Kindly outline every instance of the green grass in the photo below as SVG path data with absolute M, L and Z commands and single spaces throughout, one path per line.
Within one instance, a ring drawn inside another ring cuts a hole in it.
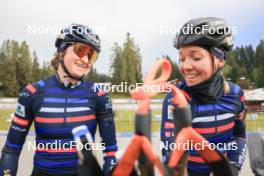
M 11 123 L 6 121 L 10 118 L 10 114 L 14 113 L 15 110 L 11 110 L 10 109 L 6 110 L 0 110 L 0 130 L 7 130 L 9 128 L 10 124 Z
M 134 121 L 135 111 L 131 110 L 117 110 L 119 111 L 115 111 L 115 116 L 116 126 L 117 132 L 133 132 L 134 130 Z M 247 114 L 246 122 L 247 126 L 247 131 L 251 131 L 260 130 L 264 131 L 264 113 L 259 113 L 257 119 L 255 123 L 255 127 L 254 128 L 254 123 L 253 119 L 252 121 L 250 115 L 252 114 Z M 9 127 L 11 123 L 6 120 L 10 118 L 10 114 L 15 112 L 13 111 L 15 110 L 0 110 L 0 130 L 8 130 Z M 160 122 L 156 121 L 155 118 L 156 115 L 160 115 L 162 113 L 158 110 L 153 110 L 152 113 L 152 131 L 154 131 L 158 132 L 160 128 Z
M 255 131 L 257 130 L 264 131 L 264 113 L 258 113 L 257 119 L 255 123 L 255 128 L 254 125 L 254 121 L 252 120 L 250 115 L 252 114 L 248 113 L 247 115 L 246 122 L 247 131 Z
M 118 132 L 122 132 L 129 131 L 129 132 L 134 131 L 134 125 L 135 111 L 131 110 L 120 110 L 115 112 L 116 126 L 116 128 Z M 152 130 L 154 131 L 158 131 L 160 128 L 160 122 L 159 122 L 155 120 L 155 116 L 160 114 L 160 111 L 156 110 L 153 110 L 152 113 Z

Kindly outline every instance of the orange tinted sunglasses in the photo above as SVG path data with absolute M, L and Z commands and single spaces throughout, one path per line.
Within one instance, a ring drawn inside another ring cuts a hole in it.
M 80 43 L 74 43 L 73 46 L 73 50 L 76 55 L 81 58 L 82 58 L 87 55 L 88 57 L 88 59 L 89 63 L 93 63 L 96 62 L 96 61 L 98 57 L 98 52 L 90 46 L 86 44 Z

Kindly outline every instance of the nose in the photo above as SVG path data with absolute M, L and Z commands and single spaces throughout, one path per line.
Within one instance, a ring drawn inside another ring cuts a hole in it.
M 86 55 L 82 57 L 80 57 L 80 61 L 81 60 L 86 63 L 90 62 L 89 61 L 88 56 Z
M 180 66 L 183 71 L 186 70 L 186 71 L 191 70 L 194 68 L 193 63 L 188 59 L 187 58 L 184 62 L 180 62 Z

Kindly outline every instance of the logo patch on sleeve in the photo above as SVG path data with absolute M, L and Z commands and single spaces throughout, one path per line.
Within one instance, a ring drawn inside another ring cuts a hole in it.
M 19 102 L 17 105 L 16 112 L 16 114 L 22 117 L 25 117 L 25 106 L 20 104 Z
M 112 107 L 112 103 L 110 95 L 108 95 L 104 98 L 106 99 L 106 104 L 105 105 L 106 109 L 111 109 Z
M 111 98 L 109 94 L 105 97 L 107 103 L 111 103 Z
M 171 119 L 169 120 L 173 119 L 173 108 L 175 108 L 171 105 L 169 105 L 167 110 L 168 112 L 167 116 L 168 114 L 168 119 Z

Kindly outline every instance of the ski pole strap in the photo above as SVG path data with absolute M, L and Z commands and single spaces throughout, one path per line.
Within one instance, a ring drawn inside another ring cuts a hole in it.
M 124 175 L 128 176 L 133 172 L 133 168 L 136 161 L 140 155 L 141 151 L 145 155 L 151 165 L 152 165 L 156 166 L 161 175 L 164 175 L 164 171 L 161 162 L 158 157 L 155 153 L 148 138 L 146 136 L 138 135 L 134 135 L 128 146 L 125 151 L 122 157 L 118 163 L 113 171 L 113 176 L 117 176 Z M 147 172 L 144 172 L 150 174 L 154 173 L 153 174 L 155 173 L 150 170 L 144 170 Z
M 137 113 L 135 117 L 135 133 L 138 135 L 146 136 L 150 142 L 151 140 L 151 112 L 146 113 L 148 114 L 141 114 Z M 142 175 L 150 176 L 154 176 L 154 172 L 153 165 L 148 159 L 144 153 L 145 152 L 141 151 L 138 159 L 139 165 L 139 169 Z
M 174 105 L 173 111 L 173 115 L 174 129 L 175 136 L 177 136 L 177 135 L 182 128 L 187 127 L 192 125 L 192 114 L 191 109 L 189 103 L 188 105 L 182 108 L 178 108 L 178 107 Z
M 151 139 L 151 112 L 146 113 L 148 114 L 141 114 L 137 113 L 135 117 L 135 133 L 139 135 L 143 135 L 147 137 L 150 141 Z
M 175 144 L 184 144 L 186 143 L 190 145 L 188 146 L 194 146 L 198 144 L 199 146 L 203 146 L 202 150 L 197 150 L 197 151 L 202 158 L 207 162 L 210 167 L 215 175 L 220 176 L 233 176 L 233 174 L 230 166 L 228 161 L 227 160 L 220 152 L 216 150 L 212 150 L 209 146 L 209 142 L 202 136 L 191 127 L 189 126 L 190 127 L 186 127 L 182 128 L 178 134 L 175 139 Z M 172 151 L 169 162 L 168 163 L 168 167 L 172 168 L 176 168 L 182 158 L 186 152 L 186 150 L 182 147 L 177 147 Z M 220 172 L 220 170 L 224 170 L 224 172 Z

